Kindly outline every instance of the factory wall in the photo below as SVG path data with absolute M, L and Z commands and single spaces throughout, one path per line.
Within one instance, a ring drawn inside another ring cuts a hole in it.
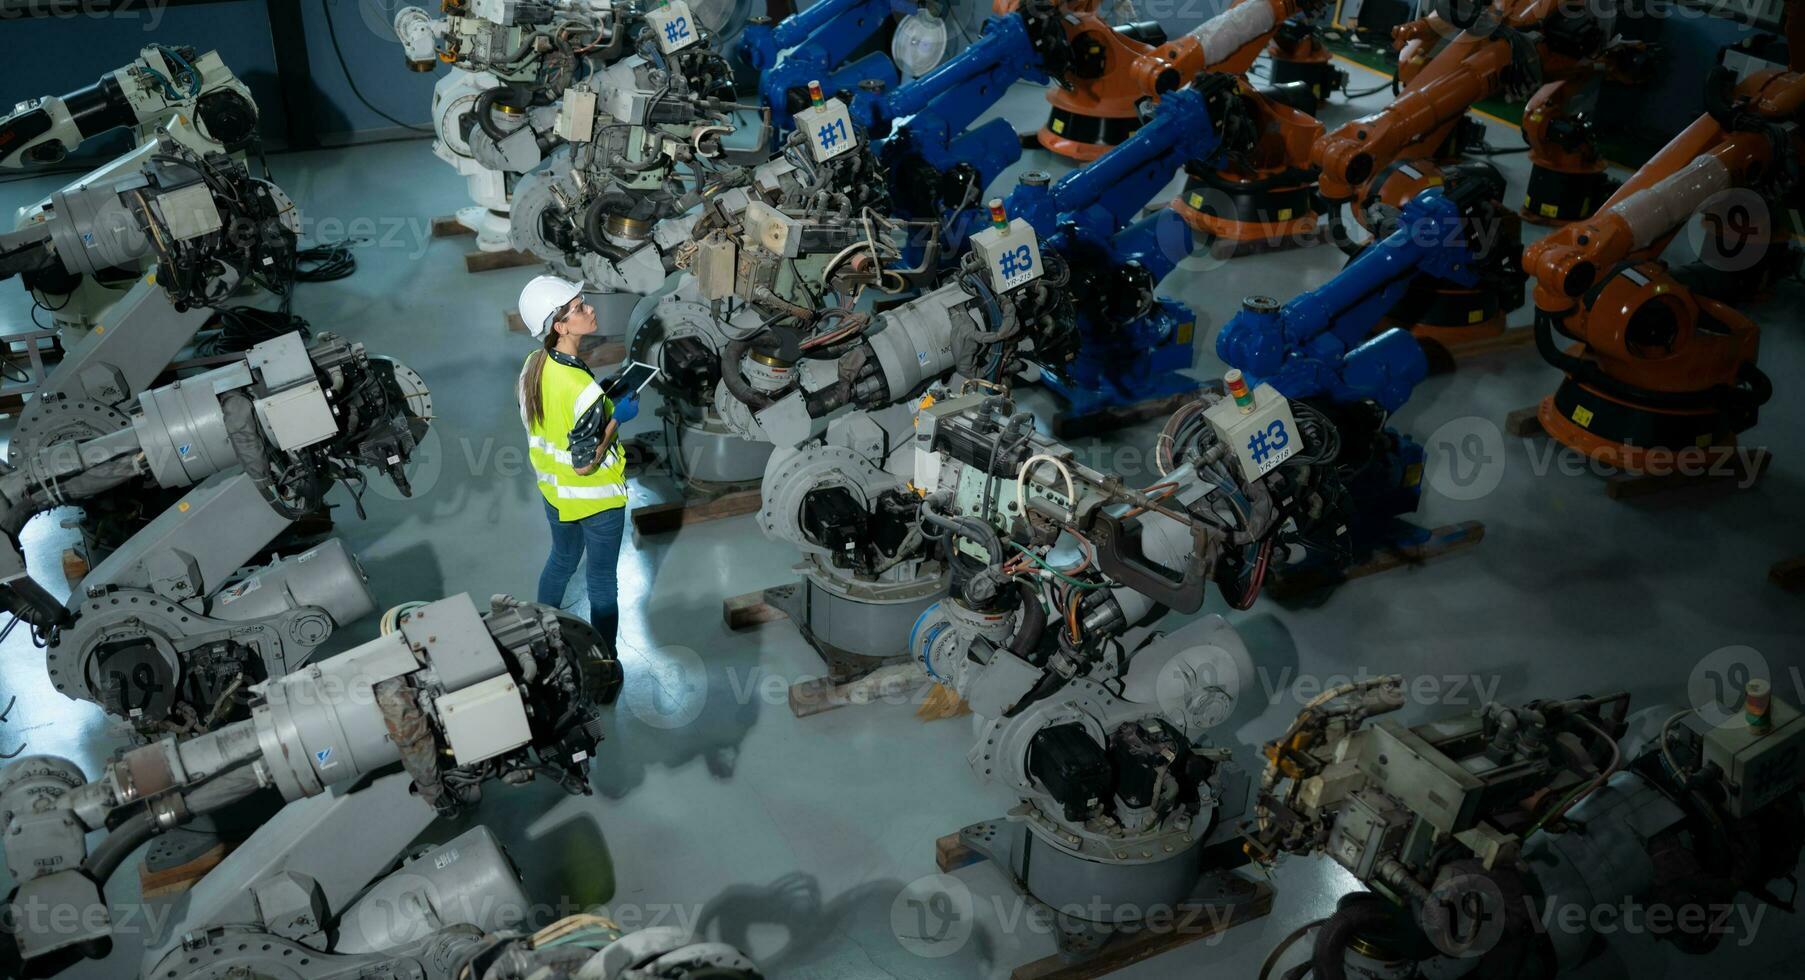
M 409 0 L 216 0 L 171 3 L 166 0 L 121 0 L 113 11 L 101 0 L 17 0 L 18 8 L 10 1 L 0 5 L 0 25 L 8 48 L 7 67 L 0 82 L 0 104 L 9 105 L 30 97 L 71 91 L 132 60 L 143 46 L 154 41 L 216 50 L 252 89 L 262 113 L 266 138 L 273 147 L 285 144 L 289 115 L 277 77 L 270 8 L 300 9 L 307 47 L 311 95 L 301 108 L 312 115 L 312 128 L 326 144 L 398 135 L 406 131 L 362 105 L 353 94 L 333 51 L 322 4 L 330 6 L 340 45 L 364 95 L 382 110 L 405 123 L 428 126 L 431 91 L 437 75 L 407 72 L 390 25 L 395 10 Z M 103 157 L 123 147 L 110 143 L 82 154 Z M 30 2 L 49 15 L 28 18 L 19 8 Z

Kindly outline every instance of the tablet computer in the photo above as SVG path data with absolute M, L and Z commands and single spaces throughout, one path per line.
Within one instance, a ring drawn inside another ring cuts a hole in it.
M 606 393 L 611 400 L 617 400 L 632 395 L 636 395 L 660 373 L 656 366 L 642 362 L 635 361 L 629 363 L 620 375 L 609 383 Z

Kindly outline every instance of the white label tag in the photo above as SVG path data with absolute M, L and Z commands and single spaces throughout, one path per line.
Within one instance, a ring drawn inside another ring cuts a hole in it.
M 796 115 L 798 128 L 807 134 L 813 158 L 816 163 L 822 163 L 858 147 L 858 136 L 851 123 L 849 112 L 845 104 L 837 99 L 828 99 L 819 107 L 809 107 Z
M 668 4 L 645 13 L 645 20 L 653 30 L 661 51 L 666 54 L 677 52 L 694 44 L 700 39 L 695 20 L 687 4 L 681 0 L 672 0 Z

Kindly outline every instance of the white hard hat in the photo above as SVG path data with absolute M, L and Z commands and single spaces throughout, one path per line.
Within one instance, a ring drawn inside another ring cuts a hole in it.
M 580 285 L 557 276 L 541 275 L 531 280 L 521 291 L 518 307 L 521 317 L 531 335 L 537 340 L 542 340 L 551 329 L 552 319 L 571 300 L 581 295 L 583 291 Z

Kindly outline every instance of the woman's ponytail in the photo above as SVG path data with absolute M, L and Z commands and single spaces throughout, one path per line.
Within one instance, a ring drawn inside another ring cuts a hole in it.
M 557 342 L 556 330 L 549 330 L 545 336 L 543 346 L 530 357 L 521 375 L 519 397 L 523 417 L 526 421 L 529 429 L 536 429 L 543 422 L 544 414 L 542 381 L 545 363 Z

